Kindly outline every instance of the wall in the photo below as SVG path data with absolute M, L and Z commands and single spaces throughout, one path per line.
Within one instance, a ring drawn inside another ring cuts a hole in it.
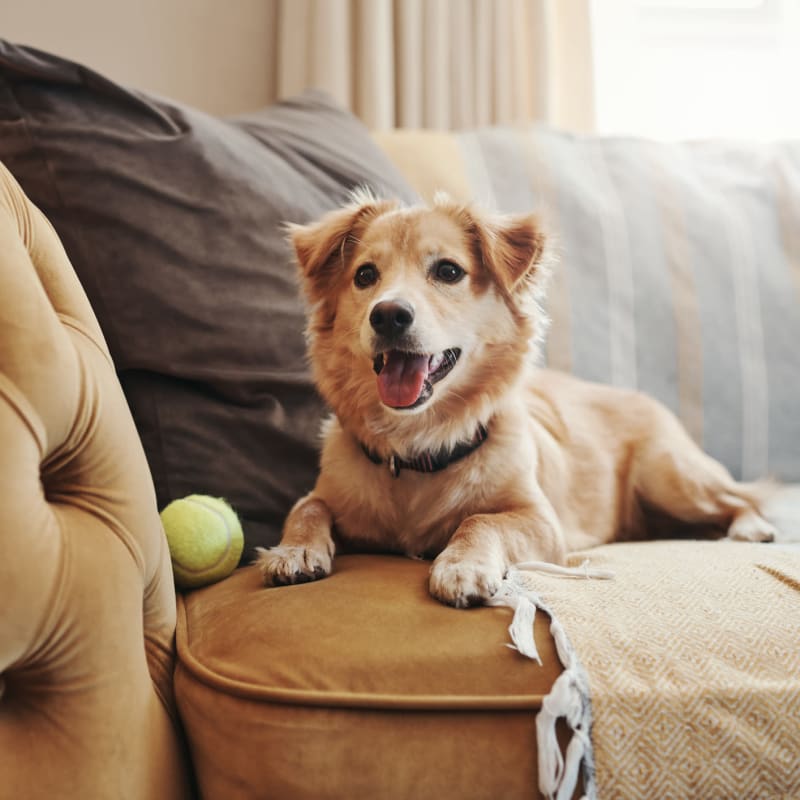
M 264 105 L 272 94 L 273 59 L 268 46 L 273 23 L 274 5 L 263 0 L 76 0 L 0 0 L 0 36 L 16 43 L 29 45 L 79 61 L 121 83 L 176 99 L 220 115 L 250 110 Z

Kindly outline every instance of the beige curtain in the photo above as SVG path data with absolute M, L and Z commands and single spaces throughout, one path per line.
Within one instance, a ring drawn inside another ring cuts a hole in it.
M 373 129 L 400 127 L 454 129 L 498 123 L 522 123 L 538 119 L 570 130 L 591 131 L 594 120 L 589 0 L 270 0 L 270 44 L 274 57 L 269 78 L 274 97 L 286 97 L 311 86 L 324 89 L 353 110 Z

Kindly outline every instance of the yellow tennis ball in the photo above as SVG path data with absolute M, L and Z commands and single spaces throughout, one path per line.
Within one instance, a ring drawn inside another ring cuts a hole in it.
M 181 588 L 195 588 L 226 578 L 236 567 L 242 554 L 244 542 L 242 527 L 236 514 L 224 499 L 201 495 L 191 495 L 171 502 L 161 513 L 161 518 L 168 542 L 176 585 Z

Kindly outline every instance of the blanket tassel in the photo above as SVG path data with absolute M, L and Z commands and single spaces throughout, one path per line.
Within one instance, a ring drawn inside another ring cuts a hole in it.
M 486 604 L 494 606 L 507 606 L 515 611 L 508 630 L 513 644 L 508 645 L 541 665 L 541 660 L 534 640 L 534 621 L 537 608 L 542 610 L 551 617 L 550 631 L 554 639 L 558 655 L 564 669 L 543 701 L 536 720 L 539 784 L 539 790 L 549 800 L 568 800 L 574 796 L 582 766 L 584 781 L 584 800 L 595 796 L 592 749 L 590 735 L 591 717 L 588 683 L 575 653 L 562 626 L 536 593 L 527 588 L 520 570 L 535 571 L 566 577 L 592 579 L 610 579 L 614 574 L 607 571 L 590 569 L 587 561 L 577 568 L 560 567 L 542 562 L 525 562 L 510 570 L 499 590 Z M 562 716 L 573 733 L 563 756 L 556 735 L 556 722 Z

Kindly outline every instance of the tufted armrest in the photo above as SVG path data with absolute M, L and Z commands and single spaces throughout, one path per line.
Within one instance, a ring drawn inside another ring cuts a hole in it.
M 172 697 L 173 640 L 175 624 L 175 601 L 170 564 L 145 458 L 99 326 L 54 230 L 0 164 L 0 798 L 180 798 L 188 795 L 187 773 Z

